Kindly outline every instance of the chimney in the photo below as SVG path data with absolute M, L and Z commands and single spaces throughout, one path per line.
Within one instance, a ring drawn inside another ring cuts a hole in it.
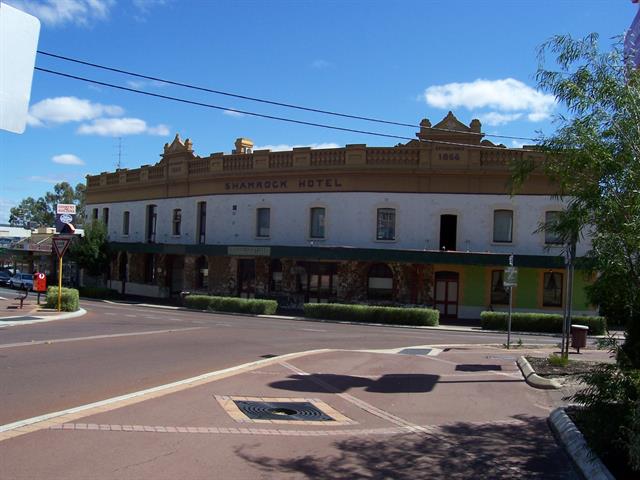
M 237 138 L 235 142 L 235 149 L 231 152 L 234 154 L 248 154 L 252 153 L 253 149 L 253 143 L 251 139 L 245 138 Z

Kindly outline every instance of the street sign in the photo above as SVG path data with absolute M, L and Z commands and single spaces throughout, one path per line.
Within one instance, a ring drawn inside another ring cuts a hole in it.
M 504 273 L 503 282 L 504 287 L 517 287 L 517 279 L 518 271 L 517 267 L 508 266 L 510 267 L 505 267 Z
M 71 241 L 71 237 L 54 237 L 52 240 L 53 246 L 56 253 L 59 258 L 63 257 Z
M 34 291 L 39 292 L 46 292 L 47 288 L 46 283 L 46 275 L 43 273 L 34 273 L 33 278 L 34 287 Z
M 57 204 L 56 207 L 56 213 L 59 214 L 68 214 L 75 215 L 76 213 L 76 205 L 74 204 Z

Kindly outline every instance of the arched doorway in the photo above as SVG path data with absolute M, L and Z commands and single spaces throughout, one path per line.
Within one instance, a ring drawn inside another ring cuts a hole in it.
M 458 308 L 459 274 L 456 272 L 445 271 L 435 272 L 435 294 L 434 298 L 435 308 L 439 310 L 442 318 L 457 318 L 458 314 Z
M 389 266 L 383 263 L 372 264 L 369 270 L 367 280 L 367 296 L 368 300 L 389 301 L 393 300 L 393 273 Z

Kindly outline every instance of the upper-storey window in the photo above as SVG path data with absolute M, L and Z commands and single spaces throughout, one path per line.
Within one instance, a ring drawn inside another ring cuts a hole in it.
M 155 242 L 156 238 L 157 211 L 157 205 L 147 205 L 146 229 L 147 233 L 146 237 L 146 241 L 150 243 Z
M 205 243 L 206 229 L 206 202 L 202 202 L 198 202 L 197 207 L 197 241 L 200 245 Z
M 174 209 L 173 211 L 172 226 L 172 234 L 175 236 L 180 236 L 181 234 L 181 223 L 182 213 L 181 209 Z
M 106 227 L 109 223 L 109 208 L 104 207 L 102 213 L 102 220 Z
M 495 242 L 501 242 L 508 243 L 512 242 L 513 224 L 513 210 L 494 210 L 494 217 L 493 240 Z
M 93 208 L 92 213 L 92 218 L 94 221 L 98 220 L 98 208 Z
M 396 233 L 395 232 L 396 211 L 392 208 L 379 208 L 377 211 L 377 217 L 376 240 L 395 240 Z
M 559 219 L 561 211 L 546 211 L 545 214 L 545 244 L 562 244 L 562 237 L 558 232 L 553 231 L 553 227 Z
M 123 215 L 122 234 L 126 236 L 127 235 L 129 235 L 130 225 L 130 213 L 129 211 L 125 211 L 124 210 Z
M 315 207 L 310 209 L 310 238 L 319 238 L 317 239 L 325 238 L 325 208 L 319 207 Z
M 258 208 L 256 214 L 256 236 L 258 237 L 265 238 L 270 236 L 270 208 Z

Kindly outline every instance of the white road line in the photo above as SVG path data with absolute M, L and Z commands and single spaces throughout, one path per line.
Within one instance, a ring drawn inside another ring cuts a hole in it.
M 123 316 L 126 316 L 124 317 L 133 318 L 137 318 L 138 316 L 139 315 L 127 314 Z
M 76 337 L 27 342 L 23 342 L 8 344 L 0 344 L 0 349 L 49 344 L 63 343 L 79 341 L 95 340 L 133 336 L 137 336 L 157 334 L 168 333 L 178 333 L 184 331 L 188 331 L 200 329 L 204 327 L 191 327 L 187 328 L 170 329 L 140 332 L 134 332 L 117 334 L 99 335 L 83 337 Z
M 297 329 L 297 330 L 313 332 L 326 332 L 326 330 L 316 329 L 307 328 L 303 328 L 301 329 Z

